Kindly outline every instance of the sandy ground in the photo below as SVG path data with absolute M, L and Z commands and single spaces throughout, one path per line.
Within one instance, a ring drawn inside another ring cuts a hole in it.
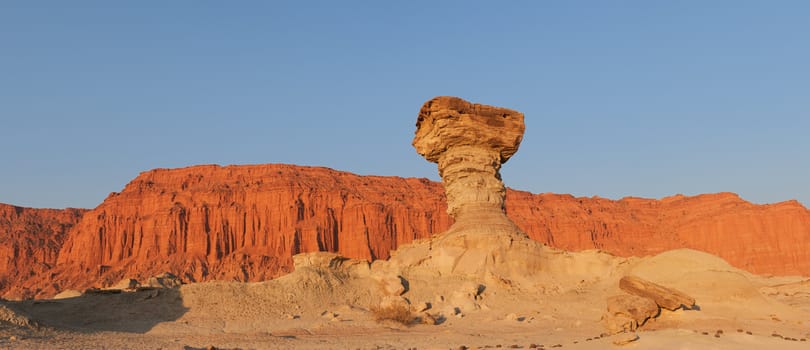
M 428 311 L 440 323 L 404 325 L 391 321 L 376 321 L 371 309 L 382 297 L 372 279 L 352 277 L 347 272 L 324 267 L 305 268 L 273 281 L 257 283 L 214 282 L 185 285 L 176 289 L 161 289 L 105 295 L 86 295 L 67 299 L 14 302 L 0 301 L 0 349 L 198 349 L 212 346 L 223 349 L 366 349 L 553 348 L 594 349 L 617 348 L 601 321 L 608 296 L 619 293 L 618 279 L 629 273 L 677 289 L 695 297 L 699 310 L 662 311 L 660 316 L 647 322 L 637 333 L 639 339 L 622 347 L 637 349 L 810 349 L 810 280 L 799 277 L 761 277 L 734 268 L 715 256 L 683 249 L 644 258 L 618 258 L 594 251 L 575 253 L 553 251 L 547 267 L 534 288 L 481 281 L 457 276 L 438 277 L 404 272 L 408 287 L 404 295 L 413 305 L 430 304 Z

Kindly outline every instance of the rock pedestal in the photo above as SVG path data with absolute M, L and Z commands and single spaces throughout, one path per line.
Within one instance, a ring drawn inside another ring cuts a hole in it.
M 535 272 L 539 267 L 539 244 L 532 240 L 507 217 L 504 210 L 505 188 L 499 172 L 501 165 L 510 159 L 518 149 L 525 129 L 523 113 L 508 109 L 471 103 L 456 97 L 437 97 L 423 104 L 418 116 L 413 144 L 418 153 L 430 161 L 438 164 L 439 173 L 442 178 L 448 205 L 447 211 L 455 221 L 448 231 L 437 237 L 431 248 L 432 261 L 441 273 L 458 273 L 470 275 L 493 273 L 501 277 Z
M 523 114 L 514 110 L 471 103 L 455 97 L 437 97 L 425 103 L 419 112 L 413 144 L 417 151 L 429 161 L 437 164 L 444 186 L 448 205 L 447 212 L 456 221 L 448 232 L 481 233 L 492 234 L 493 230 L 505 233 L 523 233 L 504 213 L 505 188 L 499 172 L 501 166 L 517 151 L 525 129 Z

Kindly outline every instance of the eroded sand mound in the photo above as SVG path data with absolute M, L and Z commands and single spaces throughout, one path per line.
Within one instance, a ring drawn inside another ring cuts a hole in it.
M 13 341 L 18 348 L 59 348 L 79 344 L 90 347 L 113 346 L 120 348 L 171 348 L 215 346 L 226 348 L 372 348 L 379 345 L 391 348 L 457 348 L 462 345 L 484 347 L 519 345 L 527 349 L 531 344 L 596 349 L 614 346 L 601 320 L 609 296 L 619 293 L 618 280 L 629 273 L 676 288 L 695 297 L 700 310 L 664 311 L 641 328 L 634 347 L 652 349 L 673 347 L 698 349 L 713 348 L 741 349 L 759 346 L 799 349 L 806 345 L 810 303 L 803 296 L 810 292 L 807 281 L 763 278 L 735 269 L 716 257 L 692 250 L 677 250 L 646 258 L 621 258 L 594 251 L 571 253 L 543 248 L 544 266 L 533 282 L 542 289 L 504 280 L 495 281 L 462 274 L 424 274 L 418 269 L 403 270 L 401 275 L 390 274 L 390 268 L 320 252 L 296 257 L 297 271 L 276 280 L 258 283 L 214 282 L 184 285 L 175 289 L 161 289 L 105 295 L 89 295 L 61 300 L 16 302 L 11 305 L 17 314 L 42 324 L 50 331 L 40 336 Z M 411 325 L 376 320 L 374 308 L 398 298 L 411 307 L 415 322 Z M 767 293 L 773 290 L 791 290 L 793 297 L 780 294 L 778 298 Z M 428 324 L 426 314 L 437 324 Z M 0 342 L 10 343 L 6 335 Z

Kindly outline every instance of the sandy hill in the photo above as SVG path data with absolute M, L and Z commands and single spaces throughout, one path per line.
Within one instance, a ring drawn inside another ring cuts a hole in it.
M 541 274 L 518 285 L 456 274 L 436 276 L 427 270 L 404 268 L 393 283 L 383 275 L 390 266 L 375 266 L 322 253 L 296 255 L 295 271 L 275 280 L 253 283 L 212 281 L 184 285 L 175 289 L 152 289 L 114 294 L 88 294 L 65 299 L 0 303 L 0 345 L 20 349 L 99 348 L 133 349 L 372 349 L 457 349 L 532 348 L 613 349 L 625 334 L 608 335 L 603 322 L 607 297 L 621 293 L 617 282 L 625 275 L 639 276 L 694 296 L 697 306 L 694 310 L 662 311 L 638 330 L 630 349 L 744 349 L 759 348 L 806 349 L 810 335 L 810 281 L 797 278 L 760 277 L 735 268 L 715 256 L 684 248 L 645 258 L 621 258 L 597 251 L 566 252 L 544 247 Z M 378 321 L 374 308 L 392 298 L 407 302 L 435 322 L 405 325 L 394 321 Z M 391 293 L 391 285 L 408 286 Z

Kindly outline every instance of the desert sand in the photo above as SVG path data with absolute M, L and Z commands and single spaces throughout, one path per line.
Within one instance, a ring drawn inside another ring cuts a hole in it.
M 419 323 L 405 325 L 392 321 L 376 321 L 370 308 L 384 298 L 378 282 L 354 275 L 350 266 L 299 266 L 292 274 L 270 281 L 257 283 L 215 282 L 189 284 L 173 289 L 159 289 L 104 295 L 85 295 L 67 299 L 2 302 L 0 310 L 0 348 L 31 349 L 97 348 L 122 349 L 181 349 L 185 348 L 298 349 L 419 349 L 498 348 L 541 346 L 548 349 L 556 345 L 577 349 L 598 349 L 614 347 L 614 336 L 599 336 L 607 332 L 601 318 L 605 312 L 607 296 L 619 293 L 618 279 L 630 273 L 677 289 L 694 297 L 699 310 L 662 311 L 661 315 L 647 322 L 637 333 L 638 339 L 625 347 L 641 349 L 749 349 L 756 348 L 807 349 L 810 330 L 810 280 L 799 277 L 761 277 L 736 269 L 717 257 L 692 250 L 676 250 L 645 258 L 620 258 L 596 251 L 570 253 L 544 248 L 548 260 L 541 281 L 546 290 L 524 290 L 462 277 L 408 278 L 409 290 L 402 295 L 414 304 L 430 303 L 427 312 L 441 322 L 435 325 Z
M 183 284 L 175 276 L 163 275 L 141 283 L 127 279 L 113 288 L 63 292 L 50 300 L 0 301 L 0 347 L 22 349 L 104 348 L 117 349 L 390 349 L 557 348 L 600 349 L 618 347 L 645 349 L 747 349 L 756 348 L 807 349 L 810 336 L 810 279 L 803 277 L 772 277 L 756 275 L 734 267 L 719 257 L 689 249 L 677 249 L 646 257 L 620 257 L 598 250 L 570 252 L 543 245 L 522 231 L 505 213 L 506 191 L 498 170 L 518 149 L 523 133 L 523 114 L 512 110 L 476 104 L 446 96 L 426 102 L 419 114 L 414 146 L 427 160 L 438 164 L 447 196 L 448 214 L 455 220 L 447 231 L 398 247 L 389 258 L 372 261 L 346 258 L 326 251 L 293 255 L 294 271 L 270 281 L 248 283 L 219 281 Z

